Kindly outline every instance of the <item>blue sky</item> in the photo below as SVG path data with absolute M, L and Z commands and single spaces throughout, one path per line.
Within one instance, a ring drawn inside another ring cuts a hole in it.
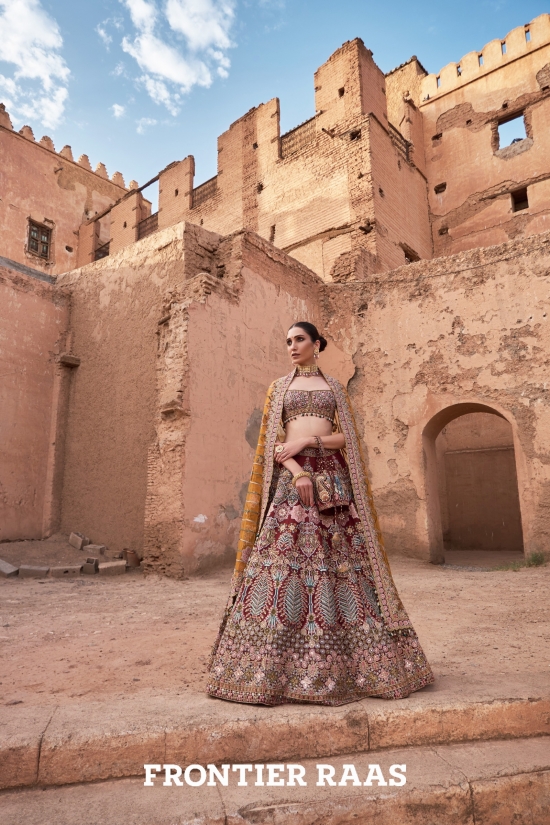
M 16 128 L 29 124 L 38 140 L 44 133 L 53 138 L 57 150 L 70 143 L 75 157 L 87 153 L 93 166 L 102 161 L 110 173 L 121 170 L 127 183 L 133 178 L 142 184 L 170 162 L 194 154 L 196 162 L 195 186 L 216 173 L 216 138 L 234 121 L 253 106 L 277 96 L 281 99 L 281 129 L 286 131 L 314 114 L 313 73 L 344 41 L 359 36 L 372 51 L 381 70 L 387 71 L 416 54 L 428 71 L 434 71 L 545 12 L 550 12 L 550 3 L 506 0 L 462 0 L 458 3 L 391 0 L 376 2 L 365 0 L 143 0 L 0 0 L 0 100 L 5 102 Z

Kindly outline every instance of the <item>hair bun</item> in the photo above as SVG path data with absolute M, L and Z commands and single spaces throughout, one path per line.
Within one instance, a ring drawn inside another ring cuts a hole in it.
M 324 337 L 320 335 L 319 338 L 320 343 L 320 347 L 319 348 L 320 352 L 323 352 L 327 346 L 327 341 Z

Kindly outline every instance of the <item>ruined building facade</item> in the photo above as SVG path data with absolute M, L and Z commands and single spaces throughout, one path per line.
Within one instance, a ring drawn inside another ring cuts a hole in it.
M 430 76 L 415 57 L 384 76 L 360 39 L 345 43 L 315 74 L 315 117 L 281 136 L 277 98 L 246 113 L 218 139 L 218 175 L 197 186 L 192 155 L 170 165 L 158 175 L 159 209 L 152 214 L 146 188 L 108 177 L 101 164 L 94 173 L 84 155 L 75 163 L 68 147 L 57 154 L 47 137 L 36 143 L 28 127 L 14 133 L 7 113 L 0 111 L 0 137 L 3 152 L 0 359 L 18 367 L 0 376 L 2 419 L 0 423 L 0 538 L 40 537 L 58 530 L 81 529 L 116 550 L 134 545 L 149 568 L 178 576 L 231 558 L 266 384 L 288 369 L 283 343 L 286 329 L 299 315 L 320 323 L 331 339 L 322 366 L 349 385 L 364 438 L 373 487 L 388 548 L 440 562 L 447 548 L 546 550 L 550 521 L 549 401 L 546 387 L 550 340 L 547 330 L 550 187 L 550 15 L 543 15 Z M 39 170 L 40 186 L 32 188 L 22 171 L 28 166 Z

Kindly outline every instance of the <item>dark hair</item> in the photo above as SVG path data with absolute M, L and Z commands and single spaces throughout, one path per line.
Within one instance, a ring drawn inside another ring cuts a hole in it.
M 304 330 L 309 336 L 313 342 L 319 340 L 320 344 L 319 348 L 320 352 L 324 351 L 327 345 L 327 341 L 318 331 L 314 324 L 304 321 L 300 321 L 292 324 L 289 328 L 298 327 Z

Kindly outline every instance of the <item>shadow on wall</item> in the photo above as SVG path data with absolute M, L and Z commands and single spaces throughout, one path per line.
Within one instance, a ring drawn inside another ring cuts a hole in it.
M 458 404 L 441 411 L 428 423 L 423 436 L 426 465 L 430 535 L 430 561 L 443 564 L 445 551 L 460 550 L 523 552 L 523 538 L 512 426 L 502 415 L 492 408 L 479 404 Z

